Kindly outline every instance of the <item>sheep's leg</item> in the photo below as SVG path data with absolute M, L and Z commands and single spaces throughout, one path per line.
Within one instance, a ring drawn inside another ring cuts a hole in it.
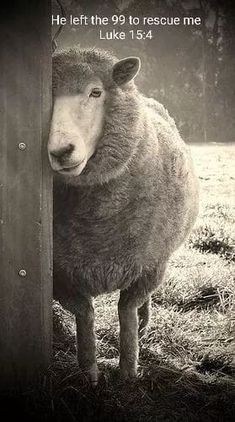
M 138 308 L 140 308 L 139 312 L 142 317 L 142 321 L 140 321 L 140 329 L 144 328 L 147 324 L 149 316 L 150 296 L 151 293 L 162 281 L 165 269 L 165 262 L 163 262 L 149 274 L 146 274 L 139 279 L 127 289 L 120 292 L 120 297 L 118 305 L 120 328 L 120 368 L 121 374 L 124 379 L 135 376 L 137 374 L 138 354 Z
M 145 303 L 149 301 L 149 294 L 141 295 L 139 298 L 138 295 L 132 294 L 132 289 L 128 289 L 120 292 L 120 299 L 118 305 L 119 318 L 120 326 L 120 368 L 121 374 L 124 379 L 131 377 L 133 377 L 137 374 L 138 352 L 138 308 L 144 306 L 145 312 L 146 314 L 146 307 Z M 145 325 L 146 320 L 144 320 Z
M 76 311 L 77 335 L 77 355 L 79 364 L 82 369 L 88 373 L 93 386 L 96 386 L 98 382 L 98 369 L 96 361 L 96 345 L 94 327 L 94 310 L 91 297 L 83 297 L 79 297 L 78 305 Z
M 120 367 L 121 375 L 124 379 L 135 376 L 137 373 L 138 351 L 138 322 L 137 309 L 136 305 L 125 301 L 125 293 L 121 292 L 119 301 L 118 308 L 120 327 Z
M 146 333 L 146 329 L 150 319 L 151 313 L 151 297 L 149 297 L 139 309 L 138 307 L 139 326 L 139 332 L 138 330 L 139 335 L 139 339 L 141 339 L 144 335 Z
M 71 287 L 71 281 L 65 271 L 63 271 L 54 266 L 54 298 L 60 301 L 63 307 L 75 315 L 77 326 L 77 355 L 79 364 L 82 369 L 88 373 L 93 385 L 96 385 L 98 381 L 98 370 L 96 360 L 96 347 L 94 327 L 94 310 L 92 301 L 92 297 L 80 294 L 76 289 Z

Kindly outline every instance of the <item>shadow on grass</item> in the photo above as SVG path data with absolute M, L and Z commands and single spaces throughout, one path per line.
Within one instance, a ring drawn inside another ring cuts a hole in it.
M 204 309 L 209 310 L 221 310 L 225 312 L 231 308 L 231 302 L 233 298 L 233 292 L 229 289 L 223 288 L 223 289 L 219 286 L 206 285 L 200 287 L 195 297 L 181 300 L 173 304 L 177 310 L 185 312 L 195 309 L 199 311 Z M 160 305 L 166 307 L 173 303 L 166 302 L 165 297 L 163 301 L 162 298 L 157 292 L 152 296 L 152 303 L 156 306 Z
M 178 309 L 182 310 L 186 312 L 193 309 L 203 310 L 201 309 L 215 309 L 221 307 L 221 294 L 220 290 L 221 290 L 219 286 L 202 286 L 199 290 L 197 295 L 195 298 L 183 301 L 178 303 Z M 229 299 L 231 295 L 230 291 L 223 290 L 223 306 L 225 310 L 231 306 Z
M 229 261 L 235 262 L 235 255 L 234 242 L 232 238 L 221 229 L 214 229 L 209 226 L 199 226 L 191 235 L 189 241 L 189 245 L 191 248 L 198 249 L 200 252 L 216 254 Z
M 9 420 L 13 409 L 18 411 L 18 417 L 24 421 L 93 422 L 119 422 L 196 421 L 200 422 L 233 421 L 235 414 L 235 379 L 223 376 L 218 379 L 211 377 L 204 377 L 193 371 L 182 371 L 160 365 L 151 358 L 149 366 L 144 366 L 140 359 L 140 367 L 142 374 L 136 379 L 125 382 L 120 380 L 116 362 L 107 360 L 100 363 L 100 367 L 104 371 L 96 388 L 92 389 L 85 375 L 79 371 L 74 355 L 62 352 L 56 357 L 52 366 L 36 389 L 18 397 L 4 398 L 1 409 L 7 408 Z

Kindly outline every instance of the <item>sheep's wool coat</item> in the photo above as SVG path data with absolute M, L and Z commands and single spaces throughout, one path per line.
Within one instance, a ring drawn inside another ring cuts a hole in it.
M 55 53 L 53 60 L 53 87 L 54 95 L 73 95 L 95 75 L 101 79 L 107 92 L 103 132 L 98 142 L 96 151 L 81 174 L 76 178 L 59 176 L 55 176 L 54 187 L 54 269 L 56 276 L 55 295 L 59 298 L 73 291 L 94 296 L 117 289 L 126 289 L 138 280 L 155 271 L 159 265 L 166 263 L 172 252 L 182 243 L 193 224 L 198 210 L 197 182 L 195 178 L 187 146 L 182 140 L 173 120 L 163 106 L 153 99 L 147 98 L 140 93 L 133 82 L 118 87 L 112 79 L 112 68 L 117 59 L 102 51 L 71 49 Z

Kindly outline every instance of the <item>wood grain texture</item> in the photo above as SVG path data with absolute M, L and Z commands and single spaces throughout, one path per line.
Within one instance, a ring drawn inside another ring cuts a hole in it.
M 51 105 L 51 7 L 49 0 L 34 1 L 26 0 L 16 0 L 5 10 L 0 31 L 0 125 L 1 129 L 0 142 L 0 370 L 1 376 L 0 389 L 17 389 L 32 381 L 39 370 L 46 367 L 50 361 L 51 343 L 52 263 L 52 182 L 48 164 L 46 146 L 50 121 Z M 18 145 L 21 141 L 26 144 L 26 150 L 20 150 Z M 19 277 L 20 268 L 26 270 L 26 277 Z

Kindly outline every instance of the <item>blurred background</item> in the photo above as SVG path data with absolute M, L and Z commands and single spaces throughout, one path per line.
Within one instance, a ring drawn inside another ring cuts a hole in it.
M 235 89 L 234 85 L 235 73 L 235 4 L 234 0 L 126 0 L 60 0 L 64 8 L 66 16 L 83 14 L 88 15 L 111 16 L 115 14 L 120 14 L 136 16 L 174 16 L 183 17 L 188 16 L 201 17 L 201 25 L 157 26 L 148 27 L 154 35 L 152 40 L 133 40 L 129 38 L 125 40 L 99 40 L 99 29 L 108 30 L 114 27 L 109 25 L 100 27 L 65 25 L 58 41 L 58 47 L 66 47 L 79 44 L 83 47 L 94 46 L 110 50 L 120 58 L 130 55 L 138 55 L 142 61 L 142 70 L 137 79 L 137 84 L 144 94 L 155 98 L 164 104 L 174 118 L 185 141 L 190 142 L 219 142 L 226 143 L 235 141 Z M 53 0 L 53 14 L 61 13 L 57 1 Z M 126 24 L 119 29 L 127 31 L 134 28 Z M 54 33 L 57 26 L 53 26 Z

